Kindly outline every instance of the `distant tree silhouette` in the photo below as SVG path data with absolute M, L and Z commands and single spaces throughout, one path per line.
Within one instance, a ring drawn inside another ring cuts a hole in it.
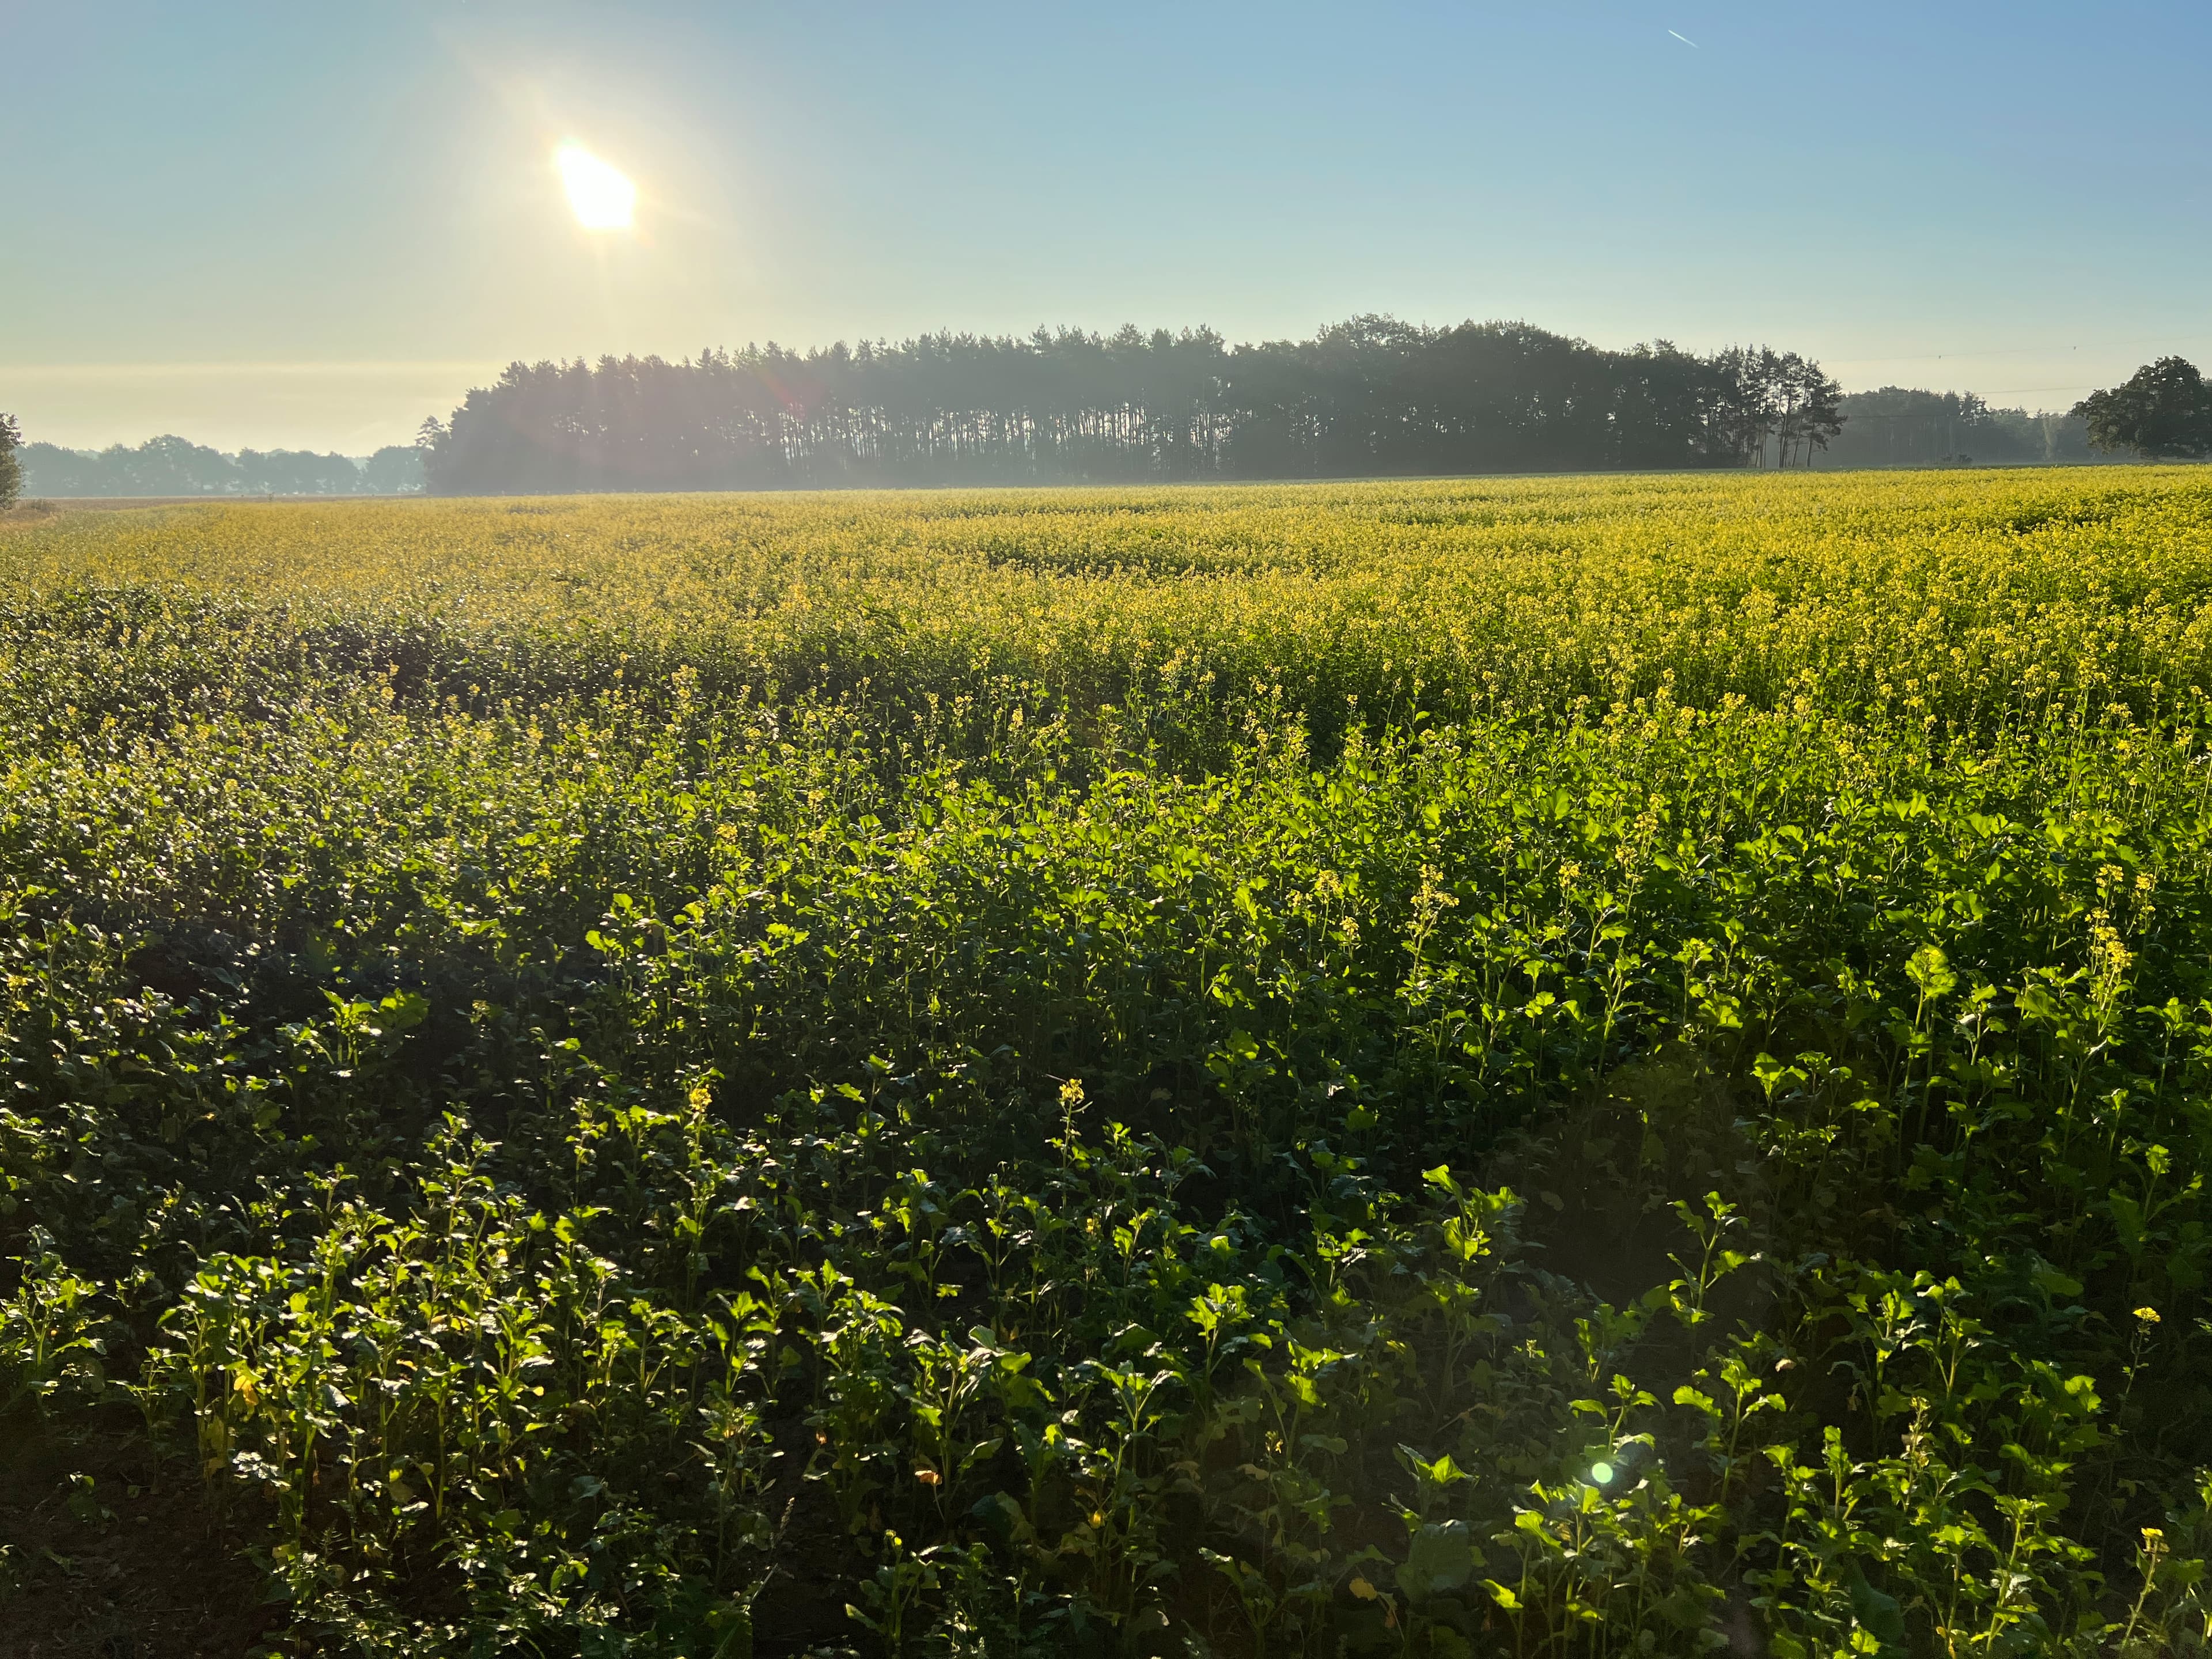
M 395 445 L 380 447 L 362 464 L 359 487 L 370 493 L 383 495 L 419 493 L 424 489 L 424 477 L 421 451 L 413 445 Z
M 22 445 L 21 428 L 15 416 L 0 412 L 0 511 L 10 507 L 21 491 L 22 471 L 19 452 Z
M 1701 358 L 1664 343 L 1613 352 L 1516 322 L 1430 328 L 1370 315 L 1324 329 L 1311 339 L 1231 347 L 1211 330 L 1039 331 L 1024 339 L 945 334 L 796 352 L 774 343 L 736 352 L 709 349 L 675 364 L 655 357 L 511 364 L 491 386 L 472 389 L 448 420 L 426 421 L 418 441 L 431 490 L 449 493 L 1254 478 L 1635 468 L 1802 465 L 1842 427 L 1837 384 L 1802 356 L 1748 347 Z
M 1765 466 L 1771 445 L 1776 467 L 1810 466 L 1814 453 L 1824 449 L 1843 428 L 1841 386 L 1814 363 L 1795 353 L 1778 354 L 1765 348 L 1730 348 L 1713 360 L 1713 367 L 1724 389 L 1718 416 L 1728 447 L 1752 465 Z
M 2077 414 L 2033 413 L 2023 408 L 1994 408 L 1972 392 L 1944 392 L 1891 386 L 1845 395 L 1839 408 L 1850 423 L 1822 463 L 1839 467 L 1925 466 L 1954 465 L 2080 464 L 2101 459 L 2090 447 L 2087 422 Z
M 336 453 L 320 454 L 302 451 L 259 452 L 249 449 L 240 452 L 234 460 L 241 489 L 249 493 L 283 495 L 324 495 L 359 493 L 362 488 L 361 468 L 352 460 Z
M 173 435 L 162 435 L 133 447 L 118 444 L 95 453 L 34 443 L 24 448 L 21 458 L 29 486 L 40 494 L 65 496 L 150 496 L 217 495 L 322 495 L 399 492 L 422 489 L 420 453 L 412 447 L 391 446 L 369 459 L 367 468 L 343 454 L 283 450 L 224 453 Z
M 2200 459 L 2212 454 L 2212 389 L 2194 365 L 2177 356 L 2168 356 L 2141 368 L 2120 387 L 2094 392 L 2075 406 L 2073 412 L 2087 420 L 2091 443 L 2106 451 L 2129 449 L 2147 459 Z

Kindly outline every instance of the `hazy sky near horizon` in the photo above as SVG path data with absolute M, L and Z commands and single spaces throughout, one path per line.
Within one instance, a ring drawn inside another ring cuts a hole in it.
M 1210 325 L 1234 340 L 1295 336 L 1362 311 L 1433 323 L 1512 317 L 1612 346 L 1662 337 L 1697 349 L 1753 340 L 1814 354 L 1851 389 L 1891 383 L 1979 391 L 1998 403 L 2059 408 L 2166 350 L 2212 360 L 2212 6 L 2192 3 L 1869 4 L 1820 9 L 1717 3 L 1213 3 L 1083 5 L 400 0 L 298 6 L 252 0 L 1 0 L 0 399 L 33 438 L 88 447 L 170 430 L 216 446 L 366 450 L 399 441 L 510 360 L 982 331 Z M 634 232 L 590 234 L 575 224 L 550 161 L 562 140 L 576 140 L 629 173 L 641 193 Z

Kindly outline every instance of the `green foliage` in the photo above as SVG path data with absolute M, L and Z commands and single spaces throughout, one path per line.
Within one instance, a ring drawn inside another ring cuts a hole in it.
M 2175 355 L 2142 367 L 2120 387 L 2094 392 L 2075 406 L 2074 413 L 2086 420 L 2091 444 L 2102 450 L 2132 450 L 2146 459 L 2202 459 L 2212 453 L 2212 391 L 2195 365 Z
M 1662 342 L 1613 352 L 1517 322 L 1431 327 L 1366 314 L 1322 328 L 1312 339 L 1231 345 L 1211 329 L 1036 331 L 1027 338 L 945 335 L 813 349 L 709 349 L 673 364 L 656 356 L 510 363 L 491 385 L 471 388 L 448 419 L 427 419 L 418 439 L 428 485 L 438 494 L 1124 482 L 1423 475 L 1585 468 L 1736 466 L 1802 464 L 1839 428 L 1838 384 L 1799 354 L 1735 347 L 1701 358 Z
M 249 448 L 230 455 L 166 434 L 131 447 L 116 443 L 100 452 L 66 449 L 45 442 L 28 445 L 19 457 L 32 489 L 40 495 L 90 497 L 232 495 L 343 495 L 422 489 L 421 459 L 412 448 L 386 447 L 362 465 L 343 455 L 301 451 L 258 452 Z
M 1093 568 L 1103 500 L 885 503 L 561 505 L 600 599 L 548 599 L 542 526 L 506 507 L 270 510 L 257 546 L 222 509 L 34 531 L 17 539 L 0 687 L 0 1401 L 27 1434 L 130 1423 L 264 1553 L 301 1650 L 407 1653 L 1413 1654 L 2193 1652 L 2212 1632 L 2206 1164 L 2212 1160 L 2212 814 L 2199 623 L 2209 500 L 2193 480 L 2138 473 L 2090 501 L 2078 480 L 1633 483 L 1160 498 L 1197 569 Z M 1441 502 L 1531 526 L 1586 509 L 1546 548 L 1385 570 L 1356 544 Z M 678 568 L 763 514 L 818 538 L 693 583 Z M 1040 576 L 967 586 L 929 572 L 1016 538 Z M 1334 552 L 1293 579 L 1254 549 L 1295 520 Z M 1548 566 L 1581 534 L 1618 578 L 1579 589 Z M 453 586 L 369 587 L 417 556 Z M 887 568 L 864 542 L 927 541 Z M 1347 639 L 1377 583 L 1399 598 Z
M 14 504 L 21 492 L 22 483 L 21 459 L 19 453 L 23 444 L 20 427 L 12 415 L 0 414 L 0 511 L 4 511 Z

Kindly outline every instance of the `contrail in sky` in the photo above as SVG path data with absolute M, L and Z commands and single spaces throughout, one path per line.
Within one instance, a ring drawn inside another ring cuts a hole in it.
M 1674 38 L 1695 49 L 1698 44 L 1689 40 L 1677 32 L 1670 28 L 1666 31 Z

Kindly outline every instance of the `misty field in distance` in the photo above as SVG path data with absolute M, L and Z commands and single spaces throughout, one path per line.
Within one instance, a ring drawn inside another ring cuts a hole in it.
M 2201 1651 L 2212 1625 L 2212 1351 L 2202 1318 L 2212 1227 L 2212 483 L 2199 468 L 2125 468 L 1015 491 L 222 504 L 51 517 L 0 537 L 0 1242 L 25 1265 L 0 1300 L 0 1397 L 57 1444 L 75 1434 L 272 1566 L 297 1647 L 663 1654 L 1515 1654 Z M 54 1547 L 97 1549 L 99 1479 Z M 59 1570 L 0 1551 L 0 1589 Z

